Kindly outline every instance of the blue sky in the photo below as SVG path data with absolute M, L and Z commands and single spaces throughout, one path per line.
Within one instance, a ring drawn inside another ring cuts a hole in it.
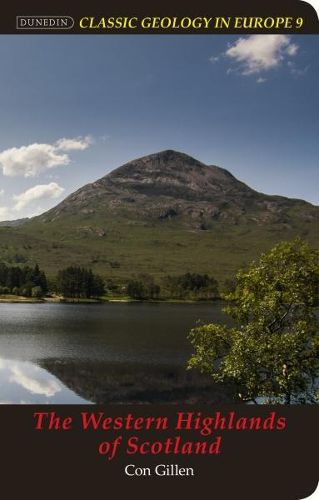
M 101 177 L 114 168 L 134 158 L 165 149 L 173 149 L 185 152 L 208 164 L 216 164 L 229 170 L 240 179 L 259 191 L 304 199 L 319 205 L 319 154 L 319 101 L 318 92 L 319 70 L 319 36 L 300 36 L 262 35 L 250 37 L 199 35 L 122 36 L 116 35 L 68 36 L 1 36 L 0 43 L 0 220 L 20 218 L 43 212 L 83 185 Z

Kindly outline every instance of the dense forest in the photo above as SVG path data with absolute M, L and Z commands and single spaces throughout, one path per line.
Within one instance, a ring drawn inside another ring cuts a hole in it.
M 177 276 L 166 276 L 158 284 L 150 274 L 141 274 L 123 283 L 116 283 L 111 280 L 104 281 L 101 276 L 86 268 L 77 266 L 70 266 L 59 271 L 55 277 L 48 280 L 45 273 L 37 264 L 33 267 L 27 266 L 21 267 L 0 263 L 0 295 L 12 295 L 25 297 L 42 298 L 46 296 L 58 296 L 67 298 L 84 299 L 118 296 L 123 298 L 127 297 L 136 300 L 166 300 L 170 299 L 185 300 L 211 300 L 219 297 L 219 287 L 216 279 L 205 274 L 187 273 Z
M 57 278 L 57 291 L 65 297 L 80 298 L 84 298 L 99 297 L 105 295 L 105 289 L 103 280 L 100 276 L 93 273 L 91 269 L 87 269 L 79 267 L 72 266 L 60 271 Z
M 146 274 L 139 275 L 136 279 L 130 280 L 127 285 L 127 294 L 136 299 L 155 299 L 160 298 L 164 299 L 191 300 L 211 300 L 219 297 L 219 287 L 216 279 L 205 274 L 190 273 L 186 273 L 181 275 L 164 277 L 161 281 L 161 285 L 155 282 L 151 276 Z
M 0 295 L 8 294 L 19 295 L 29 297 L 40 297 L 46 295 L 48 292 L 47 280 L 44 271 L 40 270 L 38 264 L 33 267 L 26 266 L 22 267 L 14 266 L 8 266 L 4 263 L 0 263 Z
M 56 279 L 48 282 L 47 278 L 44 271 L 39 269 L 37 264 L 33 267 L 26 266 L 22 267 L 14 266 L 9 266 L 0 262 L 0 295 L 12 295 L 28 297 L 40 298 L 52 293 L 66 297 L 75 298 L 84 298 L 99 297 L 105 294 L 104 282 L 98 275 L 94 274 L 91 270 L 78 267 L 69 267 L 59 272 Z

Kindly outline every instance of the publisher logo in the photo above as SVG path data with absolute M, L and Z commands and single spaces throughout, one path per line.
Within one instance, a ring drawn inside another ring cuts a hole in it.
M 68 30 L 73 28 L 74 24 L 74 19 L 69 16 L 49 16 L 16 16 L 16 29 L 21 30 L 59 30 L 63 29 Z

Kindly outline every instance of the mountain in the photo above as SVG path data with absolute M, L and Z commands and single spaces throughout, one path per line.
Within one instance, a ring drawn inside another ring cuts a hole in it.
M 23 219 L 19 219 L 7 221 L 0 221 L 0 227 L 15 227 L 23 224 L 29 220 L 29 218 L 21 218 Z
M 294 200 L 277 196 L 268 196 L 257 192 L 235 178 L 230 172 L 216 166 L 207 166 L 185 154 L 168 150 L 132 161 L 118 168 L 99 180 L 80 189 L 67 198 L 56 207 L 39 218 L 44 223 L 56 221 L 63 217 L 80 213 L 93 219 L 98 213 L 107 219 L 111 216 L 120 217 L 132 221 L 154 224 L 160 221 L 175 219 L 185 226 L 197 229 L 209 229 L 216 220 L 235 224 L 253 222 L 262 224 L 269 223 L 289 224 L 294 222 L 296 217 L 305 222 L 318 218 L 319 210 L 302 200 Z
M 237 179 L 229 171 L 213 165 L 206 165 L 184 153 L 168 150 L 131 161 L 98 180 L 79 189 L 51 210 L 16 227 L 0 228 L 0 258 L 8 260 L 37 262 L 51 274 L 61 267 L 74 263 L 89 266 L 106 276 L 125 279 L 142 271 L 158 276 L 182 273 L 188 271 L 207 272 L 221 279 L 231 277 L 236 270 L 278 241 L 300 235 L 315 244 L 319 243 L 319 208 L 304 201 L 259 193 Z

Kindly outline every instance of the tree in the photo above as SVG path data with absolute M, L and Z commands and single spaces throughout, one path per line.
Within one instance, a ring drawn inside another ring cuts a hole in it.
M 219 294 L 218 289 L 218 283 L 216 279 L 205 274 L 202 275 L 197 273 L 187 273 L 179 276 L 167 276 L 164 280 L 164 284 L 168 292 L 170 297 L 177 298 L 206 299 L 212 299 L 217 298 Z
M 56 287 L 58 292 L 62 293 L 63 297 L 80 298 L 88 298 L 101 296 L 105 293 L 104 282 L 100 276 L 93 273 L 92 270 L 74 266 L 71 266 L 58 272 Z
M 130 280 L 128 283 L 127 288 L 127 292 L 130 297 L 141 300 L 146 298 L 146 291 L 144 286 L 142 282 L 138 280 Z
M 12 293 L 16 295 L 24 295 L 31 296 L 31 291 L 32 287 L 41 287 L 44 296 L 47 293 L 48 289 L 46 277 L 44 272 L 40 270 L 38 265 L 36 264 L 34 268 L 27 266 L 22 267 L 14 266 L 8 266 L 3 263 L 0 263 L 0 286 L 8 289 L 8 293 Z
M 241 399 L 247 401 L 290 404 L 294 402 L 305 403 L 316 403 L 316 379 L 319 374 L 319 347 L 318 322 L 315 311 L 319 295 L 319 252 L 298 238 L 291 242 L 283 242 L 274 247 L 269 253 L 262 255 L 258 263 L 253 263 L 247 271 L 238 272 L 235 290 L 225 297 L 229 304 L 225 309 L 235 323 L 233 327 L 215 324 L 199 325 L 190 332 L 189 337 L 195 351 L 188 362 L 188 368 L 196 368 L 211 375 L 214 381 L 234 384 Z
M 97 297 L 103 296 L 106 292 L 105 287 L 104 280 L 98 275 L 93 274 L 92 281 L 92 296 Z
M 128 282 L 127 287 L 127 294 L 131 297 L 139 300 L 148 299 L 158 299 L 160 292 L 160 286 L 156 284 L 153 277 L 147 274 L 140 274 L 137 279 L 133 279 Z

